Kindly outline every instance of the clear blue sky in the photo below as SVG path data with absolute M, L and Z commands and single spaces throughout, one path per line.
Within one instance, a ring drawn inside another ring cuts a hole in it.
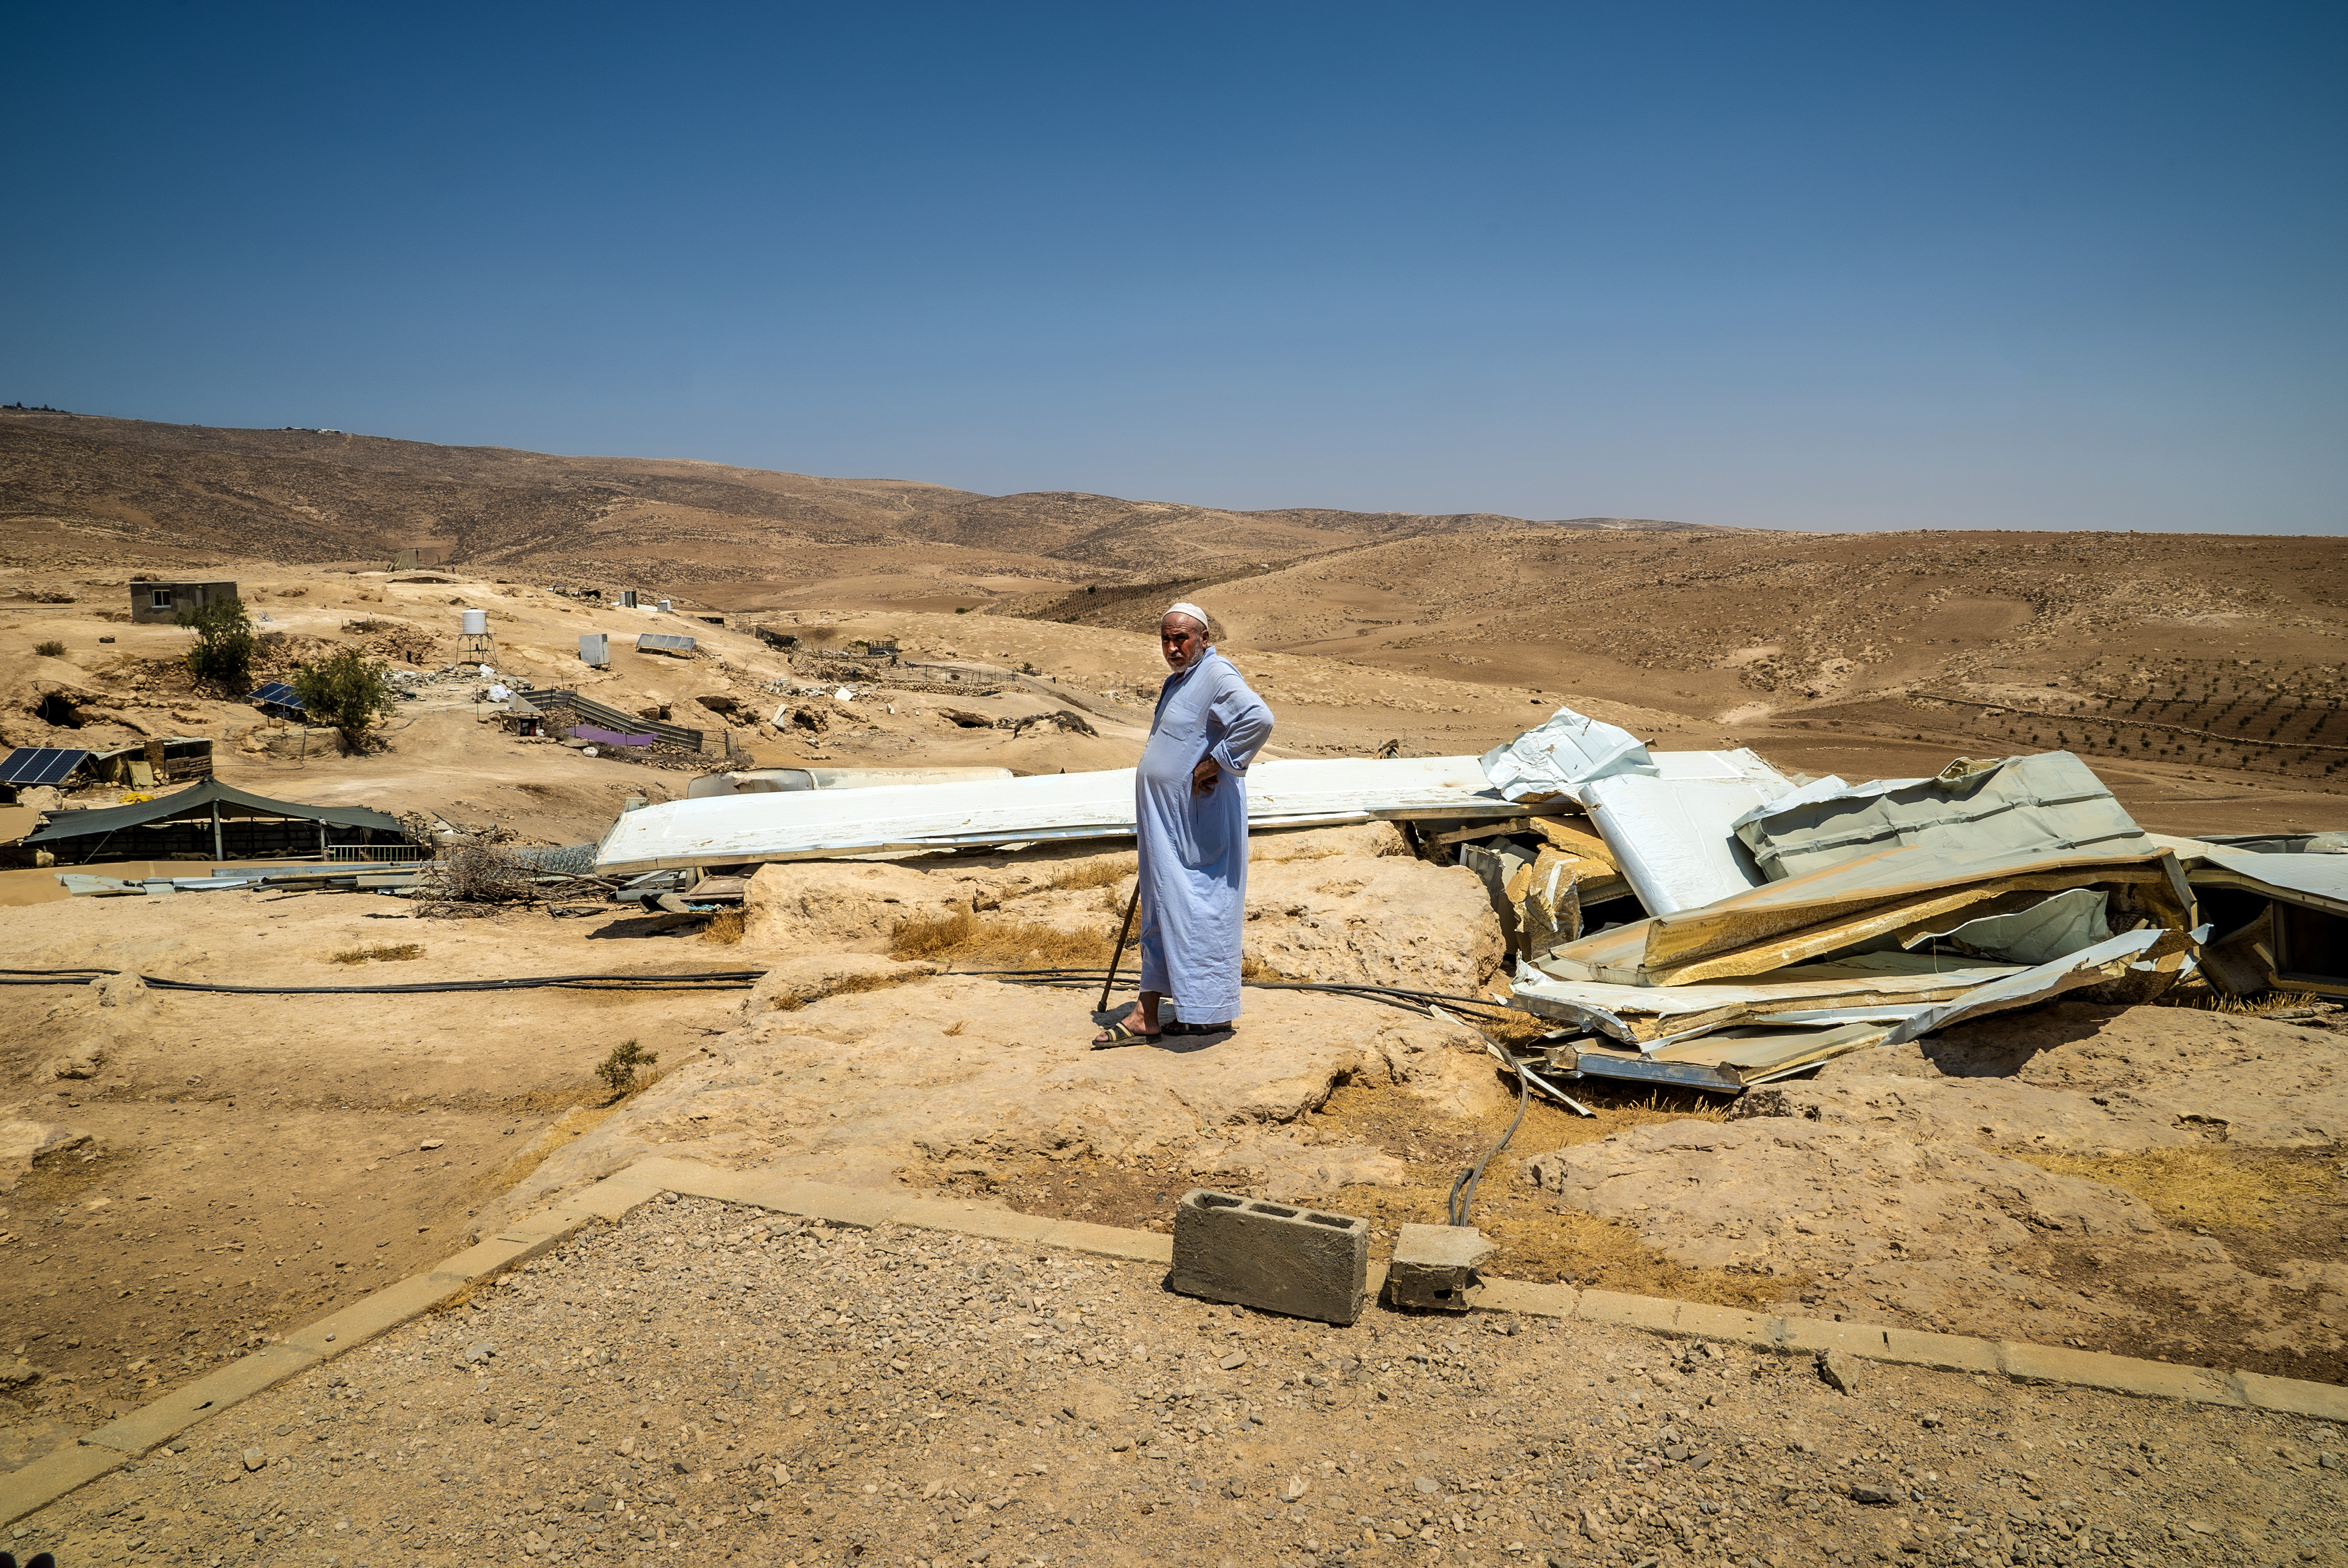
M 437 442 L 707 459 L 825 474 L 917 477 L 981 490 L 1075 489 L 1211 504 L 1655 517 L 1769 528 L 2080 527 L 2348 532 L 2348 11 L 2338 5 L 1805 5 L 650 6 L 57 5 L 10 3 L 5 13 L 0 398 L 176 423 L 324 425 Z

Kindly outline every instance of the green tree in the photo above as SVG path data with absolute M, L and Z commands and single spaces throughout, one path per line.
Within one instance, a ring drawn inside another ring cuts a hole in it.
M 396 711 L 397 700 L 382 665 L 370 661 L 355 649 L 345 649 L 316 663 L 303 666 L 289 682 L 311 721 L 336 728 L 346 753 L 362 750 L 370 728 Z
M 246 610 L 240 599 L 228 598 L 178 610 L 174 623 L 193 630 L 199 639 L 197 646 L 187 652 L 186 661 L 193 675 L 240 692 L 247 689 L 258 640 Z

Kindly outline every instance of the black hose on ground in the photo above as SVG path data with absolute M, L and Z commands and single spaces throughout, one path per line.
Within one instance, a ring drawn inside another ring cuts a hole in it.
M 766 970 L 738 970 L 664 975 L 585 974 L 396 984 L 308 987 L 244 986 L 140 977 L 144 984 L 155 989 L 252 995 L 314 995 L 416 994 L 554 989 L 635 990 L 748 989 Z
M 47 986 L 87 985 L 103 977 L 120 973 L 118 969 L 93 967 L 77 967 L 63 968 L 38 968 L 33 969 L 0 968 L 0 985 Z
M 1480 1179 L 1490 1162 L 1498 1156 L 1512 1139 L 1527 1112 L 1531 1090 L 1529 1075 L 1519 1070 L 1519 1102 L 1514 1118 L 1497 1142 L 1471 1169 L 1462 1172 L 1453 1184 L 1447 1202 L 1447 1224 L 1453 1226 L 1466 1226 Z

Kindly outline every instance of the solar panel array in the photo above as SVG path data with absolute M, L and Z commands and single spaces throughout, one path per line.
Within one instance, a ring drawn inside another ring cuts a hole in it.
M 61 782 L 92 754 L 85 749 L 19 747 L 0 759 L 0 782 L 23 787 L 56 784 Z
M 251 702 L 300 709 L 304 705 L 288 684 L 271 681 L 262 685 L 251 694 Z

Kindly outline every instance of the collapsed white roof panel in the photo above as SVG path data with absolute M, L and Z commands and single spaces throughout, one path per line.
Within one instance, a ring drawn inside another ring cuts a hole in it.
M 1133 835 L 1134 771 L 1124 769 L 961 783 L 726 795 L 650 806 L 624 814 L 597 849 L 598 872 L 625 873 L 690 865 L 721 865 L 911 849 Z M 1490 786 L 1477 757 L 1414 759 L 1298 759 L 1259 761 L 1245 775 L 1251 828 L 1367 821 L 1376 817 L 1507 817 L 1526 815 Z
M 1739 817 L 1792 793 L 1796 785 L 1748 749 L 1730 752 L 1652 753 L 1653 773 L 1625 772 L 1589 780 L 1574 790 L 1641 902 L 1653 916 L 1702 907 L 1760 885 L 1763 878 L 1731 826 Z

